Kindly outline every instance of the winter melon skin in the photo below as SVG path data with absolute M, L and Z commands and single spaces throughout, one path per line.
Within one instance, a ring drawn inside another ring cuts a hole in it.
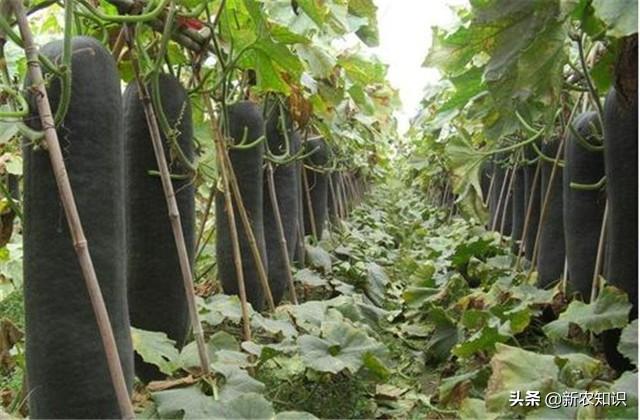
M 264 180 L 264 232 L 268 265 L 268 274 L 269 282 L 275 305 L 281 301 L 287 287 L 287 272 L 290 268 L 296 248 L 297 232 L 297 222 L 299 215 L 299 209 L 297 165 L 295 161 L 282 165 L 274 164 L 274 185 L 288 253 L 288 260 L 281 251 L 280 237 L 269 193 L 267 179 Z M 285 153 L 286 149 L 286 139 L 278 123 L 277 112 L 267 120 L 266 133 L 266 139 L 271 153 L 278 155 Z M 289 141 L 290 154 L 294 155 L 299 152 L 301 145 L 300 135 L 289 126 L 287 134 Z
M 588 302 L 591 294 L 591 289 L 606 198 L 604 191 L 580 190 L 569 187 L 572 182 L 583 184 L 596 184 L 604 175 L 604 159 L 602 151 L 590 151 L 580 144 L 574 135 L 568 135 L 565 145 L 565 165 L 563 169 L 563 202 L 565 241 L 569 278 L 567 290 L 569 294 L 578 293 L 584 301 Z M 577 132 L 586 140 L 592 144 L 597 144 L 593 136 L 593 127 L 599 127 L 598 118 L 596 112 L 588 112 L 578 116 L 573 124 Z
M 521 238 L 524 227 L 524 220 L 526 215 L 525 184 L 525 173 L 524 168 L 518 167 L 516 170 L 514 175 L 512 199 L 512 230 L 511 234 L 513 242 L 512 251 L 517 254 L 521 253 L 521 246 L 519 242 Z
M 263 214 L 263 176 L 264 142 L 249 149 L 230 149 L 229 155 L 239 187 L 240 192 L 265 269 L 267 270 Z M 223 191 L 217 191 L 215 200 L 216 216 L 216 254 L 218 274 L 225 294 L 239 295 L 235 264 L 228 219 Z M 236 142 L 240 142 L 246 136 L 246 142 L 250 144 L 265 134 L 261 107 L 251 101 L 240 101 L 228 107 L 229 134 Z M 247 299 L 256 310 L 261 311 L 264 305 L 264 292 L 261 285 L 248 238 L 238 210 L 235 198 L 232 194 L 234 205 L 235 222 L 239 241 Z
M 637 223 L 638 211 L 638 182 L 637 178 L 638 154 L 638 119 L 638 103 L 636 98 L 630 103 L 626 103 L 613 88 L 608 94 L 604 106 L 605 170 L 607 178 L 607 197 L 609 204 L 609 212 L 607 242 L 608 251 L 605 277 L 609 283 L 625 291 L 632 305 L 630 320 L 636 319 L 638 315 L 638 279 L 637 275 L 638 265 L 638 227 Z M 603 334 L 604 350 L 610 365 L 619 371 L 631 368 L 630 363 L 617 352 L 620 330 L 610 330 Z
M 136 82 L 131 82 L 124 93 L 126 198 L 128 299 L 132 326 L 145 330 L 162 332 L 177 343 L 178 349 L 184 345 L 190 326 L 188 307 L 175 241 L 168 214 L 166 201 L 160 177 L 148 171 L 159 171 L 143 107 Z M 186 92 L 177 79 L 171 75 L 159 75 L 159 86 L 162 108 L 170 126 L 179 131 L 178 143 L 187 159 L 193 160 L 194 152 L 190 102 Z M 190 178 L 173 181 L 187 252 L 192 263 L 194 255 L 195 190 Z M 145 363 L 137 354 L 135 361 L 135 374 L 144 382 L 166 378 L 155 365 Z M 177 158 L 170 162 L 170 173 L 177 175 L 187 175 L 188 171 Z M 164 153 L 168 160 L 172 156 L 168 141 L 163 134 Z
M 25 141 L 23 145 L 24 169 L 24 282 L 26 325 L 26 357 L 30 418 L 120 418 L 121 414 L 114 391 L 96 321 L 74 249 L 47 152 Z M 101 290 L 109 315 L 127 385 L 131 387 L 133 375 L 133 353 L 130 333 L 125 266 L 125 224 L 123 172 L 123 119 L 119 76 L 112 55 L 91 37 L 75 37 L 72 41 L 72 86 L 70 106 L 61 127 L 57 131 L 69 177 Z M 55 62 L 62 54 L 62 41 L 53 41 L 39 51 Z M 60 82 L 53 77 L 47 91 L 54 111 L 59 103 Z M 39 128 L 34 98 L 30 98 L 33 112 L 29 121 L 33 128 Z
M 535 174 L 538 163 L 537 159 L 534 163 L 529 164 L 524 167 L 525 175 L 525 191 L 524 189 L 526 210 L 529 211 L 529 206 L 530 200 L 532 201 L 530 214 L 524 246 L 524 254 L 527 260 L 531 261 L 533 256 L 533 252 L 539 224 L 541 195 L 540 190 L 541 177 L 539 173 L 536 181 Z M 525 156 L 528 161 L 532 161 L 538 156 L 530 145 L 525 150 Z M 537 183 L 534 185 L 534 180 Z
M 305 169 L 310 195 L 316 231 L 319 240 L 321 238 L 327 217 L 328 209 L 328 173 L 322 172 L 312 169 Z M 306 154 L 315 151 L 306 159 L 306 163 L 312 167 L 321 169 L 326 166 L 329 160 L 329 149 L 324 139 L 319 138 L 306 141 L 304 146 Z M 304 193 L 304 213 L 305 235 L 312 235 L 311 216 L 309 212 L 306 195 Z
M 545 287 L 551 283 L 560 279 L 564 273 L 565 249 L 563 214 L 563 177 L 562 168 L 557 168 L 551 187 L 550 195 L 545 217 L 541 229 L 540 242 L 538 246 L 538 257 L 537 262 L 538 280 L 540 287 Z M 541 170 L 541 202 L 543 206 L 544 200 L 550 180 L 551 173 L 554 163 L 550 162 L 543 162 Z M 559 144 L 559 140 L 555 139 L 543 145 L 542 151 L 546 156 L 555 157 Z

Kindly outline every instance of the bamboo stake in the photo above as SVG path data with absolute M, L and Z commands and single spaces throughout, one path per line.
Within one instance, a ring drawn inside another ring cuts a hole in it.
M 246 341 L 251 341 L 252 337 L 244 276 L 241 254 L 232 198 L 229 186 L 229 179 L 228 170 L 223 157 L 223 152 L 222 135 L 219 130 L 219 126 L 208 92 L 202 92 L 204 104 L 209 115 L 211 127 L 214 134 L 214 144 L 216 148 L 216 157 L 223 185 L 223 191 L 225 206 L 231 239 L 233 255 L 241 307 L 242 316 L 243 338 Z M 197 75 L 198 84 L 201 78 Z M 216 186 L 211 187 L 216 189 Z
M 339 219 L 338 206 L 336 193 L 333 182 L 333 178 L 330 173 L 329 178 L 329 192 L 331 196 L 332 200 L 333 213 L 337 219 L 338 217 Z
M 257 241 L 254 233 L 245 207 L 243 201 L 239 186 L 232 163 L 229 156 L 227 148 L 223 146 L 223 158 L 229 171 L 229 181 L 233 195 L 236 201 L 239 215 L 246 235 L 249 243 L 254 262 L 258 271 L 258 277 L 266 297 L 268 306 L 272 313 L 275 309 L 275 304 L 272 295 L 265 266 L 263 262 L 263 258 L 257 245 Z
M 528 202 L 527 211 L 523 228 L 523 232 L 521 238 L 521 246 L 525 244 L 528 237 L 529 223 L 530 225 L 533 208 L 533 204 L 534 194 L 539 193 L 537 191 L 538 181 L 541 169 L 541 160 L 538 160 L 535 172 L 534 171 L 533 185 L 530 194 Z M 516 257 L 515 269 L 519 271 L 522 257 L 522 252 Z
M 109 317 L 90 254 L 89 245 L 84 233 L 62 153 L 38 58 L 38 50 L 34 42 L 33 37 L 21 0 L 9 0 L 15 14 L 23 42 L 28 69 L 32 83 L 31 89 L 35 91 L 35 99 L 53 172 L 75 250 L 94 313 L 105 354 L 111 380 L 122 417 L 126 419 L 131 419 L 135 417 Z
M 511 201 L 512 197 L 512 193 L 514 182 L 516 175 L 516 164 L 514 164 L 509 174 L 510 179 L 508 188 L 506 192 L 504 205 L 503 206 L 502 217 L 500 229 L 500 233 L 501 237 L 504 235 L 504 231 L 507 214 L 508 206 Z M 509 214 L 509 217 L 512 217 L 512 214 Z
M 341 179 L 343 192 L 344 196 L 345 208 L 346 209 L 345 213 L 345 217 L 349 217 L 349 215 L 353 207 L 352 206 L 352 202 L 351 200 L 346 182 L 346 172 L 345 170 Z
M 352 193 L 352 195 L 354 199 L 354 203 L 355 205 L 359 205 L 360 203 L 358 193 L 354 182 L 353 175 L 349 174 L 348 180 Z
M 306 170 L 303 163 L 302 170 L 302 174 L 303 186 L 305 194 L 306 200 L 307 209 L 309 214 L 309 219 L 313 237 L 315 241 L 318 241 L 318 234 L 317 229 L 315 223 L 315 219 L 312 204 L 309 185 Z
M 215 185 L 213 185 L 210 192 L 207 202 L 206 206 L 205 211 L 202 218 L 196 242 L 195 249 L 199 250 L 203 238 L 206 225 L 206 222 L 211 211 L 216 190 Z
M 167 205 L 169 218 L 177 251 L 186 299 L 194 336 L 197 346 L 202 373 L 206 375 L 210 374 L 209 359 L 203 329 L 200 321 L 195 299 L 193 275 L 183 233 L 180 214 L 166 157 L 164 151 L 160 130 L 149 92 L 142 78 L 136 51 L 133 44 L 133 33 L 127 26 L 126 36 L 132 64 L 138 88 L 139 99 L 142 102 L 156 160 L 160 174 L 161 182 Z
M 553 184 L 561 156 L 564 148 L 565 136 L 563 136 L 559 143 L 550 175 L 542 206 L 541 205 L 539 224 L 533 251 L 532 256 L 531 266 L 527 275 L 528 279 L 533 272 L 538 256 L 540 237 L 541 239 L 542 228 L 545 221 Z
M 603 215 L 603 220 L 601 226 L 600 237 L 599 239 L 596 257 L 596 263 L 594 268 L 594 272 L 592 280 L 592 286 L 591 291 L 590 302 L 594 302 L 597 297 L 599 292 L 599 275 L 602 269 L 603 258 L 604 254 L 604 248 L 607 231 L 607 223 L 609 209 L 609 205 L 608 200 L 605 205 L 605 209 Z
M 568 269 L 568 260 L 566 256 L 565 257 L 563 271 L 563 276 L 560 282 L 561 284 L 561 288 L 562 294 L 566 296 L 567 289 Z
M 489 198 L 493 190 L 495 182 L 495 175 L 493 172 L 492 174 L 489 187 L 487 193 L 487 195 L 484 200 L 483 198 L 483 203 L 482 203 L 485 208 L 488 207 L 489 203 Z
M 274 175 L 274 170 L 272 165 L 268 162 L 267 167 L 267 180 L 271 204 L 279 237 L 278 237 L 282 254 L 287 264 L 287 269 L 286 274 L 289 287 L 290 298 L 294 306 L 298 304 L 293 277 L 291 271 L 290 259 L 280 212 L 275 188 Z
M 337 181 L 335 185 L 336 195 L 337 199 L 338 215 L 340 219 L 344 219 L 345 215 L 345 211 L 344 206 L 342 189 L 340 184 L 340 180 L 342 176 L 342 172 L 338 172 Z
M 494 215 L 491 227 L 491 231 L 495 231 L 497 227 L 498 220 L 500 213 L 500 209 L 502 205 L 502 202 L 506 187 L 509 174 L 509 169 L 507 169 L 504 176 L 497 205 L 496 206 L 496 214 Z
M 298 191 L 299 191 L 297 195 L 298 199 L 298 207 L 299 209 L 297 219 L 296 221 L 298 236 L 296 243 L 299 257 L 300 259 L 299 264 L 304 267 L 305 263 L 305 245 L 304 222 L 304 203 L 302 191 L 303 187 L 302 176 L 301 171 L 304 170 L 302 162 L 297 162 L 297 175 Z

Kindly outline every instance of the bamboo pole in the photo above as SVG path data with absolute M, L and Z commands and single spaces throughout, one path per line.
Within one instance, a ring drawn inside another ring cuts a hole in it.
M 482 203 L 485 208 L 487 208 L 489 204 L 489 198 L 491 194 L 494 187 L 495 181 L 495 175 L 493 172 L 492 174 L 489 187 L 487 191 L 487 196 L 484 198 Z
M 526 244 L 526 240 L 528 239 L 528 234 L 529 226 L 531 219 L 533 208 L 533 200 L 534 194 L 539 193 L 537 190 L 539 175 L 540 177 L 541 165 L 541 160 L 538 160 L 536 168 L 533 179 L 533 185 L 529 197 L 526 215 L 523 228 L 523 232 L 521 238 L 521 246 Z M 522 257 L 522 252 L 516 257 L 515 269 L 519 270 Z
M 45 86 L 42 72 L 38 58 L 38 52 L 21 0 L 9 0 L 15 14 L 23 42 L 29 75 L 31 79 L 37 108 L 44 134 L 44 139 L 49 153 L 49 157 L 72 240 L 94 313 L 105 354 L 111 380 L 122 417 L 126 419 L 131 419 L 135 417 L 109 317 L 90 254 L 89 245 L 84 233 L 61 150 Z
M 243 335 L 244 341 L 251 341 L 252 337 L 245 282 L 238 235 L 236 224 L 232 198 L 229 186 L 229 180 L 228 169 L 225 163 L 222 140 L 223 137 L 219 130 L 219 126 L 210 98 L 209 93 L 205 91 L 203 94 L 203 101 L 210 118 L 211 129 L 214 134 L 214 144 L 216 148 L 216 158 L 222 181 L 225 206 L 231 239 L 237 283 L 241 306 Z M 196 76 L 199 84 L 200 77 Z M 216 186 L 211 187 L 216 189 Z
M 502 201 L 504 196 L 506 186 L 509 175 L 509 169 L 511 168 L 508 168 L 505 173 L 503 180 L 497 205 L 496 206 L 496 213 L 493 218 L 493 220 L 491 226 L 491 230 L 494 231 L 496 230 L 499 216 L 500 214 L 500 209 L 502 205 Z
M 549 180 L 540 212 L 539 224 L 533 251 L 532 256 L 531 266 L 527 275 L 528 279 L 531 275 L 536 265 L 537 258 L 538 256 L 539 246 L 543 225 L 545 221 L 552 190 L 552 185 L 559 166 L 559 162 L 564 148 L 565 136 L 563 136 L 560 140 L 551 171 L 549 176 Z
M 605 209 L 603 214 L 603 218 L 598 245 L 596 257 L 596 263 L 594 269 L 590 299 L 590 302 L 594 302 L 597 297 L 599 292 L 599 275 L 602 269 L 602 265 L 603 261 L 605 240 L 606 239 L 609 207 L 608 200 L 605 205 Z
M 206 375 L 210 374 L 209 359 L 202 326 L 200 321 L 195 299 L 193 274 L 184 237 L 179 209 L 177 203 L 169 169 L 163 146 L 160 130 L 149 92 L 141 75 L 137 54 L 133 44 L 133 34 L 130 28 L 127 28 L 126 35 L 127 41 L 138 89 L 139 98 L 143 105 L 154 153 L 160 174 L 161 182 L 167 205 L 169 218 L 177 251 L 186 299 L 194 336 L 197 346 L 202 373 Z
M 502 211 L 502 218 L 500 228 L 500 235 L 503 236 L 509 203 L 511 202 L 512 197 L 512 192 L 517 170 L 516 169 L 517 164 L 514 164 L 509 174 L 509 185 L 505 196 L 505 200 Z M 507 216 L 512 217 L 512 213 Z
M 203 215 L 197 237 L 195 249 L 198 250 L 200 249 L 200 245 L 202 242 L 203 237 L 206 226 L 206 222 L 211 211 L 216 190 L 215 185 L 213 185 L 210 192 L 207 202 L 204 214 Z
M 304 267 L 305 263 L 305 244 L 304 221 L 304 203 L 302 191 L 303 189 L 302 175 L 301 171 L 304 170 L 302 162 L 298 162 L 297 165 L 298 200 L 298 209 L 299 207 L 298 216 L 296 221 L 296 225 L 298 236 L 296 243 L 298 254 L 300 259 L 299 264 Z
M 341 176 L 342 178 L 342 174 L 343 173 L 339 172 L 338 173 L 335 185 L 335 189 L 337 202 L 338 212 L 338 216 L 340 219 L 344 219 L 345 215 L 345 211 L 344 206 L 342 188 L 340 182 Z
M 332 201 L 333 213 L 337 219 L 338 217 L 339 219 L 338 206 L 338 205 L 336 193 L 333 182 L 333 178 L 330 173 L 329 176 L 329 192 L 331 195 Z
M 245 207 L 243 201 L 239 186 L 232 163 L 229 156 L 227 148 L 223 146 L 222 155 L 228 169 L 229 183 L 236 202 L 242 225 L 248 240 L 253 258 L 258 272 L 258 277 L 266 297 L 268 306 L 272 313 L 275 309 L 275 304 L 272 295 L 265 266 L 263 262 L 263 258 L 257 245 L 257 241 L 254 233 Z
M 302 174 L 303 186 L 305 194 L 307 208 L 309 215 L 309 219 L 313 237 L 315 241 L 319 241 L 317 229 L 315 224 L 315 220 L 310 191 L 306 170 L 303 163 L 302 168 Z
M 268 162 L 267 167 L 267 180 L 269 192 L 269 195 L 278 233 L 278 236 L 281 252 L 287 264 L 286 274 L 289 287 L 290 298 L 294 306 L 298 304 L 293 277 L 291 271 L 290 259 L 280 212 L 275 188 L 274 175 L 274 170 L 272 165 Z

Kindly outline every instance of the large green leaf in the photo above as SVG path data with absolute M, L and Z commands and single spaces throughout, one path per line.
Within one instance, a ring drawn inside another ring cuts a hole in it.
M 215 411 L 216 401 L 210 396 L 205 395 L 197 385 L 184 388 L 172 389 L 153 393 L 152 397 L 156 405 L 157 411 L 161 418 L 166 419 L 194 419 L 213 418 Z
M 628 315 L 632 305 L 628 301 L 626 293 L 612 286 L 605 286 L 595 301 L 589 304 L 578 301 L 573 301 L 565 311 L 561 313 L 558 319 L 544 326 L 543 329 L 549 338 L 556 339 L 566 338 L 569 332 L 570 324 L 574 324 L 580 327 L 585 332 L 592 332 L 597 334 L 609 329 L 616 328 L 621 328 L 628 324 Z
M 595 10 L 595 14 L 607 24 L 609 34 L 616 37 L 621 37 L 637 33 L 638 15 L 638 5 L 637 0 L 593 0 L 592 4 Z
M 322 248 L 318 246 L 307 245 L 306 246 L 306 254 L 310 265 L 315 268 L 320 269 L 323 273 L 328 273 L 331 271 L 332 265 L 331 255 L 327 251 Z
M 265 399 L 262 395 L 253 393 L 246 393 L 234 399 L 222 402 L 215 405 L 211 411 L 211 418 L 220 419 L 271 419 L 275 414 L 271 403 Z
M 626 400 L 624 404 L 620 403 L 606 408 L 607 418 L 614 419 L 638 419 L 638 372 L 625 372 L 611 385 L 611 392 L 624 393 Z
M 371 47 L 378 46 L 379 40 L 377 17 L 377 8 L 373 0 L 349 0 L 348 11 L 354 16 L 365 18 L 367 19 L 368 23 L 360 27 L 356 33 L 359 38 L 366 44 Z
M 438 112 L 441 113 L 456 109 L 463 109 L 468 102 L 476 96 L 487 90 L 483 82 L 483 69 L 475 66 L 460 75 L 452 76 L 449 80 L 453 85 L 454 89 L 453 93 L 443 105 L 439 107 Z
M 466 358 L 480 351 L 492 351 L 499 342 L 506 341 L 507 337 L 501 335 L 496 327 L 490 326 L 485 326 L 462 343 L 459 344 L 453 348 L 452 353 L 462 358 Z
M 251 393 L 262 394 L 265 389 L 265 385 L 261 382 L 253 378 L 244 370 L 236 366 L 223 364 L 218 363 L 214 365 L 214 369 L 223 375 L 225 380 L 219 392 L 219 399 L 223 401 L 231 400 L 244 394 Z
M 168 338 L 166 334 L 161 332 L 147 331 L 131 327 L 131 332 L 133 347 L 136 353 L 140 355 L 145 362 L 153 364 L 157 366 L 161 372 L 171 376 L 178 367 L 179 352 L 175 346 L 176 342 Z
M 638 366 L 638 320 L 636 319 L 624 328 L 621 334 L 620 339 L 618 346 L 618 351 L 624 356 L 630 360 L 634 365 Z
M 385 289 L 389 282 L 389 278 L 382 267 L 373 262 L 367 263 L 367 275 L 366 294 L 377 306 L 382 306 L 384 302 Z
M 302 10 L 321 28 L 324 26 L 326 15 L 328 14 L 328 10 L 324 5 L 325 2 L 321 0 L 296 0 L 297 3 Z
M 299 336 L 298 341 L 302 358 L 306 365 L 315 370 L 322 372 L 330 372 L 335 374 L 345 369 L 353 373 L 357 372 L 364 363 L 363 357 L 368 353 L 380 353 L 382 347 L 380 343 L 370 337 L 364 332 L 344 322 L 338 321 L 327 321 L 322 324 L 322 338 L 309 335 Z
M 545 355 L 502 344 L 496 344 L 496 353 L 491 360 L 492 373 L 486 389 L 486 407 L 493 412 L 500 412 L 509 407 L 509 399 L 511 392 L 519 391 L 524 395 L 528 391 L 539 391 L 542 397 L 548 392 L 556 388 L 559 371 L 553 356 Z
M 384 80 L 386 69 L 385 65 L 376 60 L 369 60 L 360 55 L 346 55 L 339 57 L 338 62 L 345 70 L 348 76 L 352 81 L 361 85 L 366 86 L 372 83 L 381 82 Z

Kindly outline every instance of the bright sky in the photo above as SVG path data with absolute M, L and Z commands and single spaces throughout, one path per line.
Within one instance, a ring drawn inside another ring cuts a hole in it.
M 380 45 L 375 51 L 384 62 L 390 65 L 388 77 L 394 87 L 399 89 L 403 107 L 397 115 L 399 122 L 399 127 L 401 134 L 409 127 L 409 119 L 416 114 L 424 89 L 429 83 L 439 81 L 439 72 L 434 69 L 426 69 L 421 66 L 431 44 L 431 27 L 452 25 L 456 20 L 455 15 L 450 8 L 450 4 L 457 6 L 466 4 L 467 0 L 375 0 L 378 10 Z

